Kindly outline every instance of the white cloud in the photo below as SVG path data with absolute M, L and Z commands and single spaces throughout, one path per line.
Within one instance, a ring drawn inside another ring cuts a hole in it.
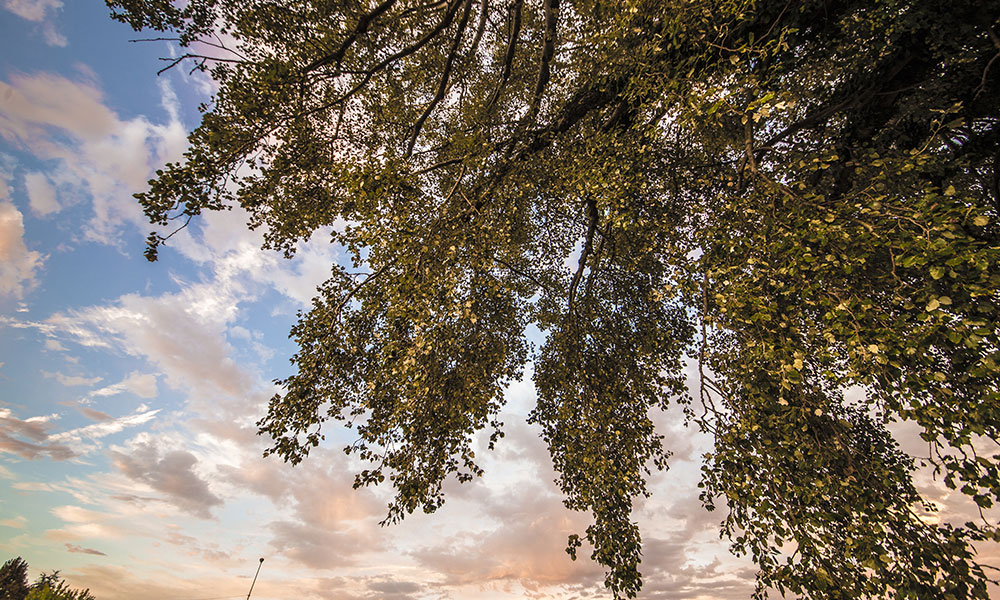
M 7 296 L 19 299 L 36 284 L 35 272 L 43 264 L 43 257 L 39 252 L 28 249 L 24 241 L 24 233 L 23 216 L 15 206 L 0 195 L 0 297 Z M 4 194 L 6 190 L 0 188 L 0 194 Z M 6 183 L 0 182 L 0 186 L 6 187 Z
M 341 256 L 338 246 L 330 243 L 329 230 L 325 229 L 316 232 L 308 242 L 302 242 L 297 245 L 295 256 L 290 260 L 275 252 L 261 250 L 263 235 L 260 230 L 252 231 L 248 229 L 249 214 L 240 207 L 234 207 L 233 210 L 203 214 L 199 222 L 200 234 L 187 230 L 176 238 L 175 248 L 185 257 L 199 264 L 211 265 L 220 279 L 230 281 L 241 278 L 272 288 L 294 302 L 297 308 L 309 307 L 316 292 L 316 288 L 331 276 L 331 269 Z
M 109 420 L 105 420 L 82 427 L 54 434 L 48 437 L 49 441 L 58 443 L 68 446 L 78 455 L 86 454 L 98 449 L 99 447 L 95 442 L 105 437 L 122 431 L 127 428 L 140 426 L 152 420 L 161 409 L 157 409 L 141 413 L 129 415 Z
M 58 340 L 52 339 L 46 339 L 44 345 L 47 350 L 59 352 L 63 352 L 67 350 Z
M 165 80 L 161 80 L 161 92 L 168 119 L 166 123 L 156 124 L 141 116 L 125 121 L 104 104 L 102 92 L 93 82 L 68 79 L 58 75 L 39 73 L 34 75 L 14 74 L 8 83 L 0 81 L 0 136 L 43 160 L 56 162 L 57 166 L 46 174 L 49 185 L 53 182 L 88 192 L 92 200 L 93 215 L 83 233 L 84 239 L 114 244 L 117 240 L 117 232 L 124 224 L 131 224 L 145 231 L 149 226 L 132 194 L 145 188 L 148 179 L 156 168 L 170 160 L 178 160 L 186 146 L 186 130 L 179 120 L 176 97 Z M 33 208 L 37 205 L 41 215 L 55 210 L 55 197 L 49 199 L 36 177 L 31 182 L 34 187 Z
M 130 392 L 142 398 L 149 399 L 157 396 L 158 391 L 156 375 L 150 374 L 144 374 L 137 372 L 132 372 L 123 381 L 93 391 L 88 394 L 88 398 L 110 396 L 125 392 Z
M 38 172 L 31 172 L 25 175 L 25 186 L 29 199 L 29 203 L 32 211 L 36 216 L 44 217 L 60 211 L 62 207 L 56 199 L 56 191 L 44 173 Z
M 63 4 L 61 0 L 4 0 L 4 8 L 24 19 L 37 22 L 43 21 L 49 12 L 53 12 L 61 8 Z
M 69 376 L 59 372 L 49 372 L 42 369 L 41 373 L 44 378 L 54 379 L 61 384 L 68 387 L 83 386 L 91 386 L 101 381 L 102 377 L 94 377 L 90 378 L 81 376 Z
M 3 7 L 7 10 L 26 20 L 38 23 L 42 26 L 42 33 L 46 43 L 52 46 L 67 46 L 67 38 L 57 31 L 52 21 L 53 14 L 63 7 L 62 0 L 3 0 Z
M 185 388 L 193 393 L 211 394 L 219 391 L 231 395 L 242 395 L 248 391 L 248 377 L 230 357 L 231 350 L 224 336 L 225 324 L 235 316 L 235 299 L 214 289 L 211 285 L 198 284 L 179 293 L 155 297 L 128 294 L 112 305 L 92 307 L 53 316 L 49 322 L 75 337 L 77 342 L 85 346 L 121 349 L 132 355 L 145 358 L 158 368 L 173 388 Z M 151 392 L 150 387 L 132 386 L 144 393 Z

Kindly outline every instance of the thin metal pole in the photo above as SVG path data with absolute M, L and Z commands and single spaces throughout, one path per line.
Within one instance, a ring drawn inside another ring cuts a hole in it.
M 249 591 L 247 596 L 247 600 L 249 600 L 255 583 L 260 571 L 264 558 L 260 558 L 259 561 L 258 568 L 256 572 Z

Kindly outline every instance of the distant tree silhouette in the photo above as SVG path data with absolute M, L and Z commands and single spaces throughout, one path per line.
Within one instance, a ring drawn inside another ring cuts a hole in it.
M 87 589 L 81 590 L 72 588 L 60 577 L 58 569 L 49 573 L 42 572 L 34 583 L 29 585 L 27 572 L 28 564 L 20 557 L 16 557 L 5 562 L 0 569 L 0 600 L 97 600 Z
M 63 580 L 58 571 L 53 571 L 47 574 L 43 572 L 32 586 L 30 591 L 23 600 L 97 600 L 87 589 L 81 590 L 72 588 Z

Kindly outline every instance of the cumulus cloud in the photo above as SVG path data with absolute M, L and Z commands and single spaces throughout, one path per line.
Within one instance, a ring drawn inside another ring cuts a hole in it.
M 268 526 L 271 536 L 270 545 L 274 551 L 282 554 L 298 566 L 303 566 L 314 569 L 329 569 L 358 564 L 362 552 L 376 550 L 380 545 L 380 535 L 371 528 L 352 528 L 340 531 L 318 529 L 297 521 L 275 521 Z
M 178 160 L 186 146 L 186 130 L 179 120 L 175 97 L 166 80 L 161 80 L 163 100 L 169 120 L 161 125 L 142 117 L 124 120 L 104 104 L 102 92 L 94 83 L 46 73 L 32 74 L 13 74 L 7 83 L 0 81 L 0 137 L 32 153 L 39 159 L 58 163 L 53 170 L 62 184 L 89 192 L 92 202 L 93 216 L 84 231 L 85 239 L 115 244 L 117 230 L 126 222 L 147 229 L 143 214 L 131 194 L 144 188 L 149 177 L 157 167 L 170 160 Z M 51 188 L 52 173 L 33 175 L 27 182 L 33 209 L 40 215 L 54 213 L 59 205 Z
M 268 525 L 271 548 L 289 559 L 294 564 L 312 569 L 326 569 L 356 563 L 363 555 L 383 549 L 386 544 L 386 530 L 378 528 L 377 522 L 385 516 L 386 506 L 370 489 L 353 490 L 353 473 L 344 455 L 340 452 L 318 447 L 307 461 L 293 469 L 277 460 L 260 460 L 259 455 L 248 454 L 241 463 L 234 465 L 220 465 L 217 469 L 219 479 L 244 491 L 249 491 L 267 497 L 278 508 L 291 508 L 288 518 L 275 520 Z
M 263 235 L 260 230 L 252 231 L 246 227 L 250 215 L 239 206 L 229 211 L 201 215 L 198 233 L 188 229 L 176 238 L 176 248 L 185 257 L 199 264 L 211 265 L 220 279 L 234 280 L 238 277 L 273 289 L 294 302 L 297 308 L 309 307 L 316 292 L 316 288 L 330 277 L 332 267 L 341 256 L 337 246 L 329 243 L 329 230 L 317 231 L 308 242 L 299 242 L 294 259 L 288 260 L 279 253 L 262 251 Z
M 24 241 L 23 215 L 12 203 L 6 200 L 6 184 L 0 180 L 0 297 L 6 296 L 20 299 L 24 293 L 35 285 L 35 272 L 43 264 L 43 257 L 39 252 L 28 249 Z
M 510 581 L 534 588 L 541 586 L 598 583 L 603 579 L 601 568 L 589 560 L 571 561 L 565 551 L 568 535 L 579 532 L 587 526 L 586 516 L 568 511 L 557 496 L 536 483 L 522 482 L 516 488 L 499 495 L 482 495 L 476 504 L 496 525 L 475 536 L 465 534 L 438 539 L 434 545 L 421 548 L 411 553 L 420 565 L 445 576 L 448 585 L 457 586 L 488 582 Z
M 56 193 L 55 189 L 45 174 L 40 172 L 31 172 L 25 175 L 25 186 L 29 199 L 29 204 L 33 213 L 37 216 L 44 217 L 60 211 L 62 207 L 56 198 Z
M 206 284 L 190 287 L 179 293 L 154 297 L 131 294 L 123 296 L 114 304 L 87 308 L 53 316 L 48 323 L 72 336 L 82 345 L 97 348 L 120 349 L 132 355 L 147 359 L 165 375 L 171 386 L 201 393 L 216 391 L 237 396 L 248 392 L 248 377 L 230 357 L 232 349 L 225 340 L 226 322 L 235 317 L 235 299 Z M 104 390 L 105 395 L 127 389 L 144 397 L 156 396 L 155 379 L 148 375 L 133 375 L 131 379 Z
M 168 450 L 162 453 L 149 436 L 140 436 L 124 449 L 114 450 L 110 453 L 114 465 L 128 478 L 147 485 L 154 490 L 164 495 L 166 501 L 185 512 L 201 518 L 211 518 L 211 507 L 223 504 L 223 500 L 212 492 L 207 483 L 194 471 L 199 459 L 193 454 L 184 450 Z
M 54 15 L 63 5 L 62 0 L 3 0 L 3 7 L 7 10 L 26 20 L 38 23 L 42 26 L 42 34 L 47 44 L 54 46 L 67 46 L 67 38 L 57 31 L 52 21 Z

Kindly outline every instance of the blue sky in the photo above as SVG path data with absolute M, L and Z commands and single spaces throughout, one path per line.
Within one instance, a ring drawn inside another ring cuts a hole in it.
M 572 563 L 564 551 L 566 535 L 584 530 L 588 517 L 563 509 L 538 431 L 522 423 L 534 397 L 527 381 L 508 390 L 507 438 L 484 464 L 488 475 L 468 486 L 451 485 L 448 503 L 435 516 L 415 515 L 401 525 L 380 529 L 388 491 L 350 489 L 357 464 L 343 455 L 344 431 L 328 430 L 329 443 L 296 468 L 260 456 L 267 442 L 257 437 L 254 422 L 262 416 L 275 379 L 289 374 L 287 331 L 342 253 L 320 232 L 290 260 L 260 249 L 262 234 L 248 231 L 240 211 L 209 215 L 171 240 L 157 264 L 142 258 L 147 225 L 133 197 L 157 168 L 179 158 L 198 116 L 195 106 L 211 97 L 212 81 L 177 69 L 155 76 L 172 50 L 163 42 L 129 43 L 137 34 L 109 19 L 102 1 L 0 0 L 0 555 L 25 557 L 33 571 L 60 569 L 73 584 L 91 588 L 99 600 L 244 598 L 259 557 L 266 557 L 253 598 L 604 598 L 601 570 L 585 559 Z M 652 499 L 639 503 L 636 515 L 644 530 L 646 598 L 747 598 L 752 588 L 753 565 L 730 557 L 717 532 L 718 516 L 702 511 L 697 498 L 698 462 L 707 442 L 678 423 L 679 413 L 659 417 L 673 453 L 671 472 L 654 477 Z M 944 509 L 940 517 L 963 521 L 970 508 L 921 475 L 922 488 Z

